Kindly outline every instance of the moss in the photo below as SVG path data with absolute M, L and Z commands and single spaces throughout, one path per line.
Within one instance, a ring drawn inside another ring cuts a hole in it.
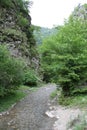
M 36 57 L 38 54 L 38 52 L 34 46 L 33 47 L 32 46 L 30 50 L 32 57 Z
M 0 0 L 0 5 L 6 8 L 14 7 L 13 6 L 13 4 L 11 0 Z
M 9 34 L 7 35 L 13 34 L 11 35 L 21 36 L 22 35 L 20 31 L 13 29 L 9 28 L 5 28 L 3 31 L 4 34 Z
M 3 39 L 7 37 L 8 35 L 11 39 L 11 37 L 14 37 L 14 39 L 24 39 L 22 40 L 27 41 L 27 39 L 26 34 L 22 32 L 19 30 L 8 28 L 4 28 L 6 29 L 2 29 L 1 32 L 1 38 L 3 38 Z
M 20 13 L 20 15 L 19 13 L 17 17 L 18 25 L 22 27 L 22 28 L 28 26 L 29 24 L 29 20 L 26 18 Z
M 20 45 L 18 49 L 22 52 L 23 55 L 29 56 L 29 49 L 25 46 L 24 46 L 23 42 L 22 45 Z
M 7 36 L 5 35 L 1 36 L 0 34 L 0 41 L 4 41 L 7 40 Z

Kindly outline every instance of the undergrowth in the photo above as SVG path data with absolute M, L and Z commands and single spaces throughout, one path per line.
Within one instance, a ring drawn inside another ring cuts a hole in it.
M 15 92 L 15 93 L 7 95 L 8 96 L 2 97 L 0 99 L 0 112 L 2 112 L 8 110 L 10 107 L 11 109 L 11 106 L 19 101 L 26 96 L 29 92 L 34 91 L 35 91 L 39 88 L 37 87 L 32 86 L 34 87 L 32 87 L 22 86 L 19 88 L 20 89 Z
M 87 87 L 86 86 L 82 88 L 79 88 L 77 89 L 72 92 L 72 96 L 64 96 L 62 92 L 61 90 L 61 93 L 58 99 L 59 104 L 65 106 L 77 106 L 81 108 L 82 107 L 86 107 L 87 103 Z
M 60 96 L 58 101 L 61 105 L 66 106 L 77 106 L 81 108 L 82 107 L 86 107 L 87 105 L 87 95 L 86 95 L 80 94 L 82 95 L 76 95 L 69 97 L 65 97 L 62 95 Z

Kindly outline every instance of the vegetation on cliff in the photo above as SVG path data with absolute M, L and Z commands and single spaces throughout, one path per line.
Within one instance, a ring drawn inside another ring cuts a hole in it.
M 38 53 L 37 53 L 35 40 L 33 34 L 33 29 L 31 23 L 31 17 L 29 14 L 29 5 L 30 7 L 32 3 L 30 1 L 20 0 L 0 0 L 0 96 L 4 96 L 17 90 L 21 84 L 33 85 L 37 85 L 37 79 L 38 79 L 35 71 L 39 71 L 35 68 L 38 68 Z

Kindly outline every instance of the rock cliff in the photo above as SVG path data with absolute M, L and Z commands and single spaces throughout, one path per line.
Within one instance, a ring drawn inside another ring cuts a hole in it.
M 81 5 L 80 3 L 74 10 L 72 14 L 72 15 L 74 18 L 78 18 L 83 20 L 87 20 L 87 4 Z
M 30 17 L 28 9 L 28 5 L 27 1 L 19 0 L 0 0 L 0 44 L 5 44 L 9 50 L 11 52 L 12 56 L 17 57 L 22 57 L 28 65 L 36 69 L 37 69 L 39 65 L 38 56 L 36 49 L 36 44 L 33 35 L 33 31 L 31 23 L 31 15 Z

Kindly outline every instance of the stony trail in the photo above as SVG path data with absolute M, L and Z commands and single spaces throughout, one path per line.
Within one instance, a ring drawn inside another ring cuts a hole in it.
M 18 103 L 17 104 L 10 112 L 10 113 L 2 117 L 0 117 L 0 130 L 53 130 L 53 124 L 55 120 L 55 119 L 52 118 L 52 119 L 48 117 L 45 113 L 49 108 L 50 102 L 50 95 L 56 88 L 56 86 L 51 84 L 47 84 L 49 85 L 42 87 L 37 91 L 30 93 L 21 101 Z
M 29 93 L 25 98 L 15 105 L 15 106 L 10 112 L 3 116 L 0 116 L 0 130 L 67 130 L 67 124 L 72 120 L 76 119 L 79 116 L 77 115 L 81 115 L 82 112 L 78 109 L 70 108 L 63 107 L 57 104 L 58 105 L 56 105 L 54 100 L 50 100 L 50 94 L 56 89 L 56 85 L 54 84 L 47 84 L 47 85 L 40 88 L 37 91 Z M 73 129 L 68 129 L 71 130 Z

